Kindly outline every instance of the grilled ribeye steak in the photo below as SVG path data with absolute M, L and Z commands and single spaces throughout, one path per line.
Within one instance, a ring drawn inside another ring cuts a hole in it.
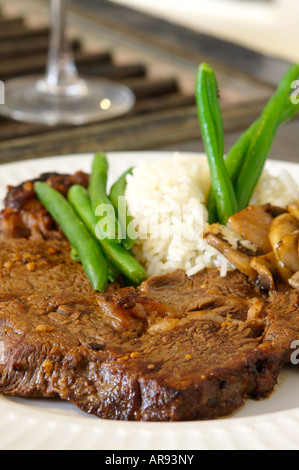
M 161 421 L 208 419 L 229 415 L 242 405 L 246 397 L 264 398 L 272 391 L 281 368 L 288 360 L 291 341 L 297 338 L 298 296 L 290 297 L 281 317 L 275 306 L 278 300 L 266 297 L 238 271 L 231 272 L 222 279 L 217 269 L 205 270 L 192 277 L 180 272 L 150 279 L 137 289 L 123 288 L 100 294 L 92 290 L 81 266 L 70 259 L 68 242 L 62 241 L 35 241 L 23 239 L 3 239 L 0 245 L 0 340 L 4 346 L 3 362 L 0 366 L 0 392 L 11 396 L 34 397 L 59 397 L 73 403 L 84 411 L 106 419 Z M 278 339 L 289 319 L 292 310 L 292 327 L 287 338 Z

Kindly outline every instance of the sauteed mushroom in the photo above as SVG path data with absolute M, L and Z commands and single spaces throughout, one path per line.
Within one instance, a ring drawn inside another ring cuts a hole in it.
M 299 271 L 297 272 L 289 279 L 289 283 L 293 289 L 294 289 L 299 291 Z
M 229 220 L 229 224 L 242 241 L 234 247 L 224 236 L 225 229 L 219 223 L 208 226 L 205 232 L 205 237 L 210 245 L 214 247 L 228 259 L 233 266 L 259 285 L 263 289 L 271 291 L 276 290 L 276 279 L 278 278 L 299 290 L 299 205 L 289 206 L 288 210 L 277 208 L 271 209 L 270 205 L 259 206 L 253 205 L 232 216 Z M 256 253 L 244 249 L 244 239 L 250 241 L 256 248 Z
M 208 243 L 215 248 L 229 260 L 231 264 L 237 268 L 241 272 L 247 276 L 253 281 L 257 280 L 257 272 L 251 267 L 251 263 L 252 257 L 248 254 L 244 252 L 240 251 L 240 249 L 233 248 L 231 244 L 226 240 L 220 224 L 213 224 L 208 226 L 206 230 L 204 235 Z
M 298 230 L 294 232 L 286 235 L 282 239 L 277 245 L 276 250 L 277 255 L 282 264 L 288 268 L 294 273 L 299 271 L 299 257 L 298 252 L 299 234 Z
M 299 222 L 299 206 L 296 204 L 292 204 L 288 206 L 288 210 L 290 214 L 292 214 Z
M 269 232 L 268 237 L 273 250 L 281 241 L 285 235 L 290 234 L 298 230 L 299 226 L 298 221 L 295 216 L 287 212 L 278 216 L 278 217 L 274 218 L 269 228 Z
M 252 269 L 254 269 L 258 274 L 258 282 L 260 287 L 265 290 L 271 291 L 275 291 L 276 289 L 274 278 L 277 273 L 277 267 L 275 261 L 276 261 L 274 253 L 270 252 L 269 254 L 264 255 L 253 258 L 250 265 Z
M 299 256 L 298 251 L 299 231 L 299 220 L 292 214 L 288 212 L 280 215 L 274 219 L 270 227 L 269 234 L 269 239 L 276 258 L 277 264 L 281 277 L 286 281 L 297 271 L 299 270 Z
M 249 240 L 257 246 L 259 251 L 264 254 L 268 253 L 272 250 L 269 240 L 269 230 L 274 218 L 269 211 L 267 205 L 262 206 L 256 205 L 252 205 L 230 217 L 229 222 L 230 226 L 245 239 Z

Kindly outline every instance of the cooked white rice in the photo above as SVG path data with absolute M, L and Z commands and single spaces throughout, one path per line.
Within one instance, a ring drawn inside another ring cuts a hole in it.
M 170 159 L 164 159 L 136 167 L 132 175 L 128 176 L 126 194 L 129 211 L 133 218 L 139 238 L 133 249 L 135 257 L 142 263 L 150 276 L 158 275 L 181 269 L 191 275 L 206 267 L 219 267 L 222 275 L 226 275 L 227 269 L 232 268 L 224 257 L 201 237 L 208 219 L 207 212 L 204 204 L 210 187 L 210 175 L 206 158 L 197 155 L 185 157 L 178 154 Z M 285 206 L 291 202 L 299 200 L 299 188 L 290 175 L 285 172 L 279 177 L 272 178 L 266 170 L 253 196 L 253 202 L 258 204 L 271 203 L 276 205 Z M 234 234 L 228 231 L 228 236 L 232 238 Z
M 253 204 L 265 204 L 269 203 L 281 207 L 286 207 L 291 204 L 299 201 L 299 193 L 298 186 L 290 173 L 285 170 L 280 171 L 279 176 L 271 174 L 267 169 L 265 169 L 254 192 L 251 202 Z

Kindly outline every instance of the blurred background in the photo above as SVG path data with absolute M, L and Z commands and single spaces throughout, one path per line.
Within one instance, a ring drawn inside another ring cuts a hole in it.
M 80 74 L 106 78 L 130 87 L 136 96 L 136 106 L 126 116 L 106 122 L 97 122 L 75 128 L 64 126 L 50 128 L 40 124 L 29 124 L 0 118 L 0 162 L 12 161 L 30 158 L 83 152 L 129 150 L 179 150 L 202 151 L 202 147 L 194 96 L 195 75 L 200 62 L 207 61 L 214 67 L 219 81 L 221 105 L 224 117 L 227 149 L 242 132 L 257 118 L 291 62 L 299 61 L 299 0 L 71 0 L 68 18 L 68 32 Z M 49 0 L 0 0 L 0 80 L 5 81 L 11 78 L 45 73 L 50 32 Z M 298 149 L 299 144 L 298 119 L 280 129 L 270 157 L 282 160 L 299 161 Z
M 264 53 L 289 59 L 295 61 L 299 60 L 299 4 L 298 0 L 167 0 L 161 1 L 157 0 L 112 0 L 117 3 L 133 7 L 191 28 L 195 30 L 207 33 L 224 39 L 233 41 Z

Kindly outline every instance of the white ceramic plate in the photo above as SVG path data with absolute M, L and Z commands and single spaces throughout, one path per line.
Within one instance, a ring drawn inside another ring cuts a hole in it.
M 243 408 L 231 417 L 213 421 L 173 423 L 144 423 L 109 421 L 101 420 L 83 413 L 71 404 L 57 400 L 22 399 L 0 396 L 0 450 L 211 450 L 215 449 L 236 450 L 295 450 L 299 449 L 299 371 L 298 366 L 289 366 L 281 374 L 279 383 L 270 398 L 259 402 L 248 400 Z M 53 171 L 70 173 L 80 169 L 89 173 L 91 166 L 92 154 L 63 157 L 54 157 L 4 165 L 0 165 L 0 200 L 2 201 L 8 184 L 14 185 L 37 176 L 42 172 Z M 126 152 L 108 154 L 110 165 L 110 182 L 114 181 L 125 169 L 155 159 L 170 157 L 174 153 L 160 152 Z M 283 168 L 288 169 L 299 182 L 299 165 L 295 164 L 269 161 L 267 166 L 275 175 Z

